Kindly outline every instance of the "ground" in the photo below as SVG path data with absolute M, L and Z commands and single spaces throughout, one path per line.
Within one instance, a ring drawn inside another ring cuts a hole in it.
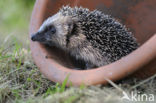
M 156 75 L 150 77 L 145 80 L 138 80 L 134 78 L 130 78 L 120 81 L 116 83 L 109 81 L 109 85 L 85 86 L 83 85 L 79 87 L 65 87 L 67 79 L 61 84 L 52 82 L 47 79 L 41 74 L 36 66 L 33 61 L 31 56 L 31 52 L 29 48 L 28 31 L 30 17 L 34 1 L 30 0 L 1 0 L 0 3 L 0 24 L 1 22 L 0 29 L 0 103 L 155 103 L 156 101 Z M 128 96 L 132 100 L 123 99 L 124 94 Z M 155 101 L 153 101 L 153 97 L 154 99 Z M 143 101 L 142 99 L 143 96 Z

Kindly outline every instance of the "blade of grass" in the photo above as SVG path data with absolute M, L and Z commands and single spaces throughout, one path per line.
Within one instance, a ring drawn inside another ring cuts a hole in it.
M 68 75 L 63 82 L 61 86 L 60 92 L 64 92 L 66 85 L 68 81 L 69 75 Z

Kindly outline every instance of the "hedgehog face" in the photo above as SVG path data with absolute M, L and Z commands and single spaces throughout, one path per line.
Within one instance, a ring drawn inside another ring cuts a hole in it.
M 48 18 L 41 26 L 37 33 L 33 34 L 31 38 L 33 42 L 34 41 L 37 41 L 42 43 L 47 44 L 54 46 L 60 47 L 62 48 L 66 48 L 67 44 L 67 37 L 71 34 L 73 27 L 73 19 L 72 21 L 71 17 L 67 16 L 63 16 L 59 13 L 58 13 L 53 16 Z

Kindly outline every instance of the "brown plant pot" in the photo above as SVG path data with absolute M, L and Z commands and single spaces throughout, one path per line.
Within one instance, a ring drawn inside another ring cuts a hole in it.
M 62 83 L 67 76 L 69 76 L 68 79 L 74 85 L 82 85 L 80 84 L 91 85 L 102 84 L 107 83 L 107 79 L 115 81 L 123 78 L 131 74 L 131 77 L 146 78 L 156 73 L 156 35 L 154 34 L 156 31 L 156 0 L 134 0 L 136 1 L 126 0 L 73 0 L 36 0 L 35 6 L 32 14 L 29 33 L 30 35 L 36 32 L 44 20 L 58 11 L 60 7 L 64 5 L 77 6 L 82 6 L 88 8 L 92 10 L 96 8 L 97 9 L 103 11 L 108 14 L 110 14 L 128 27 L 133 33 L 141 45 L 137 50 L 117 61 L 108 65 L 100 67 L 95 69 L 87 70 L 74 70 L 70 68 L 73 68 L 69 58 L 64 53 L 59 50 L 55 48 L 49 48 L 39 43 L 30 41 L 30 46 L 32 53 L 33 58 L 36 64 L 40 69 L 40 70 L 46 77 L 52 81 Z

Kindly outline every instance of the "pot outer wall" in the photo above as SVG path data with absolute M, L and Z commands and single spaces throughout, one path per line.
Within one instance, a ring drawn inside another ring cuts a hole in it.
M 30 34 L 37 31 L 37 30 L 44 20 L 50 16 L 51 16 L 57 12 L 64 5 L 77 6 L 81 6 L 93 10 L 95 9 L 103 11 L 105 14 L 109 14 L 111 15 L 127 26 L 137 39 L 140 44 L 141 45 L 151 37 L 153 36 L 156 31 L 156 0 L 129 0 L 36 0 L 36 4 L 45 3 L 47 4 L 44 6 L 40 6 L 35 5 L 38 10 L 34 10 L 33 13 L 34 14 L 38 17 L 35 23 L 31 23 L 30 28 Z M 71 63 L 69 58 L 59 50 L 55 48 L 52 49 L 44 46 L 45 45 L 41 45 L 40 44 L 41 48 L 46 48 L 45 51 L 49 53 L 48 54 L 52 53 L 54 55 L 51 55 L 47 58 L 52 58 L 57 62 L 62 65 L 66 67 L 71 68 L 73 67 Z M 156 58 L 150 62 L 146 65 L 145 65 L 140 69 L 131 75 L 130 77 L 145 78 L 146 78 L 156 73 Z M 43 14 L 38 15 L 40 11 Z M 31 47 L 35 48 L 35 47 L 31 45 Z M 32 22 L 33 20 L 35 18 L 32 18 Z M 41 67 L 39 68 L 43 68 L 45 67 Z

